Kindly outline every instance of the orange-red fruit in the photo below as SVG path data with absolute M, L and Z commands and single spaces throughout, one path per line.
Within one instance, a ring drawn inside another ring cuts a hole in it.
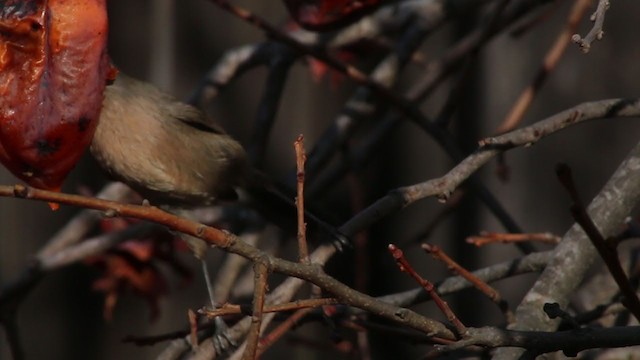
M 0 161 L 15 175 L 34 187 L 52 190 L 59 190 L 64 179 L 78 161 L 91 140 L 98 121 L 109 64 L 106 48 L 108 24 L 106 10 L 106 0 L 5 0 L 0 3 Z

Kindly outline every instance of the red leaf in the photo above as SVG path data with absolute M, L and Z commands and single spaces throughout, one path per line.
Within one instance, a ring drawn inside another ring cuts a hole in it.
M 104 318 L 110 320 L 120 294 L 130 291 L 134 294 L 146 300 L 151 309 L 151 320 L 155 319 L 159 314 L 159 308 L 158 304 L 159 298 L 167 293 L 167 282 L 164 275 L 157 269 L 156 262 L 161 261 L 167 264 L 180 276 L 186 280 L 190 280 L 191 273 L 175 256 L 174 238 L 170 236 L 153 239 L 129 240 L 102 255 L 87 259 L 87 264 L 99 268 L 102 274 L 93 284 L 93 289 L 105 293 Z M 115 230 L 124 225 L 122 222 L 116 222 L 116 226 L 110 229 Z
M 94 282 L 93 286 L 94 290 L 106 293 L 104 313 L 105 319 L 111 319 L 113 311 L 120 293 L 127 289 L 131 289 L 135 294 L 144 298 L 149 304 L 151 308 L 151 316 L 154 320 L 159 313 L 158 300 L 160 296 L 165 294 L 167 288 L 165 279 L 151 263 L 143 262 L 139 261 L 125 252 L 112 252 L 107 255 L 95 260 L 95 264 L 104 268 L 104 273 L 102 277 Z
M 106 0 L 5 0 L 0 7 L 0 160 L 12 173 L 32 186 L 46 189 L 59 190 L 65 177 L 75 165 L 90 142 L 97 123 L 109 70 L 109 62 L 106 50 L 107 30 Z

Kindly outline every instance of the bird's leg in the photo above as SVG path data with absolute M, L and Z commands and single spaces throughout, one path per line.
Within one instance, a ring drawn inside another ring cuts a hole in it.
M 213 309 L 217 308 L 217 304 L 215 303 L 213 289 L 207 264 L 205 260 L 204 259 L 200 259 L 201 261 L 202 269 L 204 276 L 209 297 L 210 302 Z
M 227 336 L 228 327 L 222 318 L 218 316 L 214 318 L 215 330 L 212 339 L 214 348 L 217 354 L 222 354 L 232 347 L 236 347 L 238 345 L 231 339 Z M 203 257 L 200 259 L 208 293 L 210 302 L 212 309 L 216 309 L 218 305 L 215 300 L 212 284 L 207 264 Z
M 208 247 L 204 241 L 189 235 L 182 234 L 182 238 L 189 246 L 193 252 L 194 256 L 200 261 L 209 299 L 210 305 L 213 309 L 218 308 L 218 304 L 215 299 L 211 278 L 205 258 L 206 250 Z M 237 346 L 235 342 L 230 339 L 227 334 L 228 328 L 224 321 L 221 317 L 215 317 L 214 320 L 215 329 L 212 338 L 214 349 L 217 355 L 223 354 L 230 349 Z
M 193 236 L 185 234 L 180 234 L 181 239 L 186 243 L 196 258 L 200 261 L 211 307 L 215 309 L 218 307 L 213 290 L 211 278 L 205 258 L 209 245 L 203 240 Z M 214 321 L 215 329 L 212 339 L 215 350 L 217 354 L 222 354 L 231 348 L 237 346 L 235 342 L 230 339 L 226 333 L 227 333 L 228 328 L 221 317 L 215 317 Z M 174 212 L 185 218 L 192 218 L 192 216 L 189 212 L 182 209 L 174 209 Z

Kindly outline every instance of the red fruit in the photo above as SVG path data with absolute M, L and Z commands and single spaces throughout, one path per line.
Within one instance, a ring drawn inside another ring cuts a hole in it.
M 385 0 L 284 0 L 289 11 L 294 20 L 301 26 L 306 29 L 316 31 L 326 31 L 335 30 L 345 26 L 359 19 L 377 8 Z
M 97 122 L 103 98 L 103 93 L 110 67 L 106 49 L 108 28 L 106 8 L 106 0 L 7 0 L 0 2 L 0 160 L 14 175 L 35 187 L 51 190 L 59 190 L 65 177 L 75 165 L 91 141 Z

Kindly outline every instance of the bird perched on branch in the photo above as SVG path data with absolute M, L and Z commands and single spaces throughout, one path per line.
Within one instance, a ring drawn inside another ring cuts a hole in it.
M 100 120 L 91 145 L 91 152 L 98 161 L 109 173 L 126 183 L 145 197 L 160 204 L 184 207 L 195 205 L 207 205 L 219 200 L 227 200 L 235 198 L 235 188 L 245 185 L 248 169 L 246 155 L 242 145 L 232 138 L 220 127 L 209 119 L 197 108 L 179 101 L 149 84 L 119 73 L 114 83 L 106 88 Z
M 268 220 L 280 212 L 280 220 L 288 221 L 290 229 L 295 229 L 296 215 L 294 202 L 276 190 L 265 176 L 250 167 L 243 147 L 197 108 L 179 101 L 149 84 L 119 73 L 113 84 L 107 86 L 98 125 L 90 147 L 92 154 L 104 169 L 115 178 L 125 183 L 138 192 L 153 205 L 163 206 L 171 211 L 183 214 L 180 209 L 211 204 L 221 200 L 232 200 L 237 198 L 236 190 L 244 188 Z M 183 238 L 197 258 L 201 260 L 211 303 L 215 305 L 207 268 L 203 258 L 209 244 L 198 238 L 182 234 Z M 312 215 L 306 214 L 310 234 L 318 230 L 333 241 L 342 243 L 346 240 L 335 230 Z
M 90 148 L 94 157 L 109 174 L 130 186 L 153 204 L 181 208 L 211 204 L 216 201 L 236 198 L 235 188 L 244 185 L 248 168 L 246 157 L 243 147 L 213 122 L 208 122 L 203 113 L 194 107 L 179 101 L 149 84 L 119 73 L 114 83 L 106 88 L 100 120 Z M 185 239 L 196 256 L 201 259 L 208 246 L 200 239 Z
M 250 199 L 268 220 L 274 220 L 282 227 L 295 229 L 296 213 L 294 201 L 285 195 L 264 175 L 250 166 L 242 145 L 230 136 L 199 109 L 179 101 L 149 84 L 119 73 L 114 82 L 106 88 L 100 119 L 90 148 L 93 155 L 104 169 L 115 178 L 127 184 L 155 205 L 164 205 L 175 208 L 186 208 L 211 204 L 223 200 L 237 200 L 237 189 L 246 191 Z M 309 231 L 342 243 L 346 240 L 334 228 L 307 212 L 306 219 L 309 223 Z M 197 257 L 201 258 L 207 247 L 204 241 L 195 238 L 186 240 Z

